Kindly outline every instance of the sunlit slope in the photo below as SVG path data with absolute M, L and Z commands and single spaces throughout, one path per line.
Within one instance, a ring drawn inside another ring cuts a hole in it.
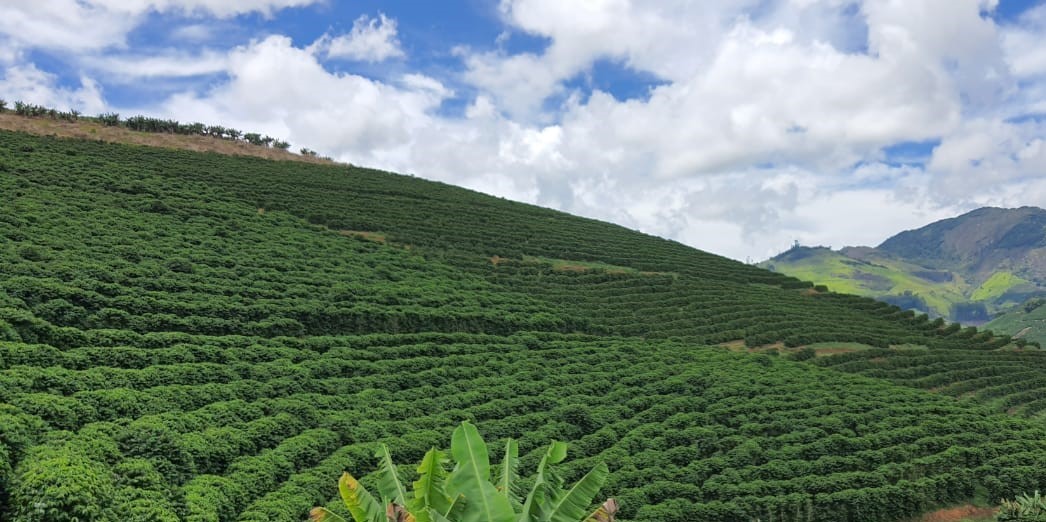
M 883 299 L 907 308 L 918 309 L 938 316 L 949 317 L 953 304 L 968 301 L 972 286 L 959 276 L 931 270 L 898 260 L 879 257 L 872 259 L 857 259 L 827 248 L 811 248 L 799 247 L 759 265 L 763 267 L 803 280 L 826 286 L 832 291 Z
M 91 520 L 300 521 L 310 506 L 329 502 L 339 471 L 374 469 L 374 442 L 387 442 L 400 462 L 416 461 L 431 445 L 446 445 L 449 428 L 462 419 L 474 419 L 487 438 L 518 437 L 530 467 L 549 438 L 571 441 L 577 471 L 602 458 L 613 471 L 607 493 L 621 499 L 623 520 L 896 520 L 977 493 L 995 498 L 1045 485 L 1046 428 L 920 390 L 757 354 L 733 354 L 707 344 L 743 340 L 752 346 L 848 340 L 881 347 L 915 343 L 941 352 L 1000 349 L 1009 339 L 943 325 L 868 299 L 815 291 L 794 280 L 626 229 L 418 179 L 372 171 L 0 133 L 0 500 L 0 521 L 29 522 L 43 509 Z M 1006 458 L 1019 448 L 1024 461 Z
M 900 232 L 877 247 L 849 247 L 836 251 L 821 247 L 795 247 L 759 265 L 765 268 L 827 286 L 833 290 L 873 297 L 906 308 L 915 309 L 970 324 L 984 324 L 994 316 L 1013 310 L 1029 298 L 1046 295 L 1046 210 L 1034 207 L 1009 209 L 984 207 L 956 217 L 935 222 L 918 229 Z M 1017 331 L 1002 331 L 1011 335 Z
M 1046 305 L 1046 298 L 1033 298 L 1011 311 L 996 318 L 985 327 L 996 331 L 1005 332 L 1020 338 L 1046 345 Z

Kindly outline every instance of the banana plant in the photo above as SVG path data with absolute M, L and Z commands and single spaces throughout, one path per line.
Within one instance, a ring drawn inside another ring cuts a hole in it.
M 518 481 L 519 450 L 516 441 L 508 440 L 500 467 L 491 467 L 487 446 L 475 426 L 465 421 L 452 434 L 450 456 L 435 448 L 428 451 L 417 468 L 418 477 L 410 491 L 405 488 L 397 473 L 388 448 L 383 443 L 375 454 L 380 463 L 376 476 L 377 496 L 372 495 L 350 473 L 344 473 L 339 481 L 339 493 L 354 522 L 613 522 L 619 506 L 610 498 L 592 512 L 591 504 L 610 474 L 605 463 L 598 464 L 575 484 L 567 488 L 554 466 L 566 459 L 567 445 L 553 440 L 538 465 L 530 491 L 524 496 Z M 347 522 L 344 518 L 322 507 L 312 509 L 310 519 L 315 522 Z M 448 473 L 447 468 L 452 460 L 455 466 Z
M 996 520 L 1001 521 L 1018 521 L 1037 522 L 1046 521 L 1046 499 L 1037 489 L 1033 495 L 1019 495 L 1013 500 L 1003 500 L 1001 503 L 999 513 Z

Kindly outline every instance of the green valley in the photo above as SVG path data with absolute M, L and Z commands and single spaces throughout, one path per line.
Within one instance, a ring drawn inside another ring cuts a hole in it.
M 993 318 L 1018 309 L 1027 299 L 1046 294 L 1046 266 L 1042 262 L 1046 246 L 1046 211 L 1031 206 L 1017 209 L 982 208 L 955 218 L 941 221 L 916 230 L 903 232 L 890 238 L 878 247 L 848 247 L 836 251 L 822 247 L 795 247 L 758 265 L 778 272 L 826 286 L 831 290 L 876 298 L 895 305 L 970 324 L 984 324 Z M 1018 331 L 1000 328 L 1002 332 L 1013 334 Z

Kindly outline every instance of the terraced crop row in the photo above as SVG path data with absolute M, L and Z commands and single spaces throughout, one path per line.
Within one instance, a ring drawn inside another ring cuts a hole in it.
M 573 441 L 576 472 L 596 458 L 607 460 L 615 472 L 609 490 L 623 501 L 628 520 L 658 520 L 680 504 L 712 521 L 761 516 L 789 520 L 888 520 L 895 515 L 860 513 L 849 502 L 897 490 L 922 492 L 902 508 L 911 514 L 945 501 L 967 498 L 976 487 L 992 487 L 992 494 L 1008 494 L 1014 484 L 997 482 L 998 473 L 1015 471 L 996 462 L 1019 446 L 1025 453 L 1046 450 L 1046 430 L 997 417 L 926 394 L 770 358 L 729 354 L 715 349 L 660 342 L 586 340 L 548 335 L 538 347 L 527 335 L 478 344 L 402 345 L 378 360 L 358 360 L 352 351 L 330 349 L 297 363 L 286 362 L 284 371 L 267 379 L 203 373 L 190 382 L 138 388 L 127 384 L 153 379 L 152 368 L 121 370 L 143 378 L 112 382 L 105 396 L 88 389 L 66 396 L 65 383 L 81 380 L 54 368 L 41 370 L 42 379 L 5 387 L 5 401 L 22 413 L 5 415 L 4 426 L 36 426 L 37 440 L 25 441 L 16 456 L 9 501 L 16 507 L 49 501 L 46 480 L 73 473 L 98 487 L 75 499 L 82 507 L 98 501 L 111 517 L 149 516 L 156 520 L 290 520 L 333 495 L 330 477 L 345 468 L 371 469 L 374 441 L 389 442 L 399 461 L 417 460 L 430 446 L 445 444 L 450 419 L 474 419 L 490 437 L 519 437 L 531 466 L 547 438 Z M 146 404 L 165 400 L 162 412 L 119 410 L 118 404 Z M 1040 475 L 1019 469 L 1021 484 L 1035 483 Z M 18 375 L 22 367 L 0 371 L 6 379 Z M 196 389 L 215 400 L 201 405 Z M 947 420 L 926 422 L 930 415 L 947 416 Z M 352 346 L 356 338 L 340 338 L 337 342 Z M 298 486 L 307 477 L 324 478 Z M 106 406 L 104 397 L 122 400 Z
M 988 350 L 1008 345 L 1009 337 L 961 329 L 875 301 L 846 295 L 816 292 L 811 289 L 789 290 L 758 284 L 741 285 L 678 274 L 615 273 L 602 270 L 579 272 L 558 270 L 548 263 L 520 263 L 505 260 L 485 267 L 488 280 L 507 290 L 519 291 L 551 303 L 575 303 L 571 311 L 583 317 L 587 323 L 616 335 L 656 338 L 677 338 L 704 344 L 715 344 L 741 340 L 751 348 L 780 342 L 791 347 L 827 341 L 856 342 L 885 348 L 894 345 L 915 344 L 944 349 Z
M 1046 352 L 1036 349 L 1023 351 L 1002 350 L 989 352 L 975 351 L 886 351 L 876 350 L 832 356 L 816 360 L 819 365 L 841 371 L 890 380 L 895 383 L 962 398 L 991 407 L 996 410 L 1021 416 L 1037 416 L 1046 410 Z

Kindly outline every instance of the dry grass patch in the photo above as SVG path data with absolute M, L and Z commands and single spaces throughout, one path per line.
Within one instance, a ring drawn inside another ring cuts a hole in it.
M 140 132 L 121 127 L 112 127 L 88 120 L 68 121 L 45 118 L 30 118 L 7 112 L 0 114 L 0 129 L 39 135 L 86 139 L 112 143 L 129 144 L 199 152 L 210 152 L 228 155 L 257 157 L 272 160 L 294 161 L 318 164 L 336 164 L 332 161 L 318 157 L 295 154 L 289 151 L 251 144 L 241 141 L 229 140 L 206 136 Z
M 375 232 L 348 230 L 339 230 L 338 233 L 343 236 L 350 237 L 355 237 L 383 244 L 387 243 L 387 238 L 386 234 Z
M 736 340 L 723 343 L 719 343 L 717 346 L 723 347 L 731 351 L 738 352 L 746 350 L 746 346 L 744 340 Z

